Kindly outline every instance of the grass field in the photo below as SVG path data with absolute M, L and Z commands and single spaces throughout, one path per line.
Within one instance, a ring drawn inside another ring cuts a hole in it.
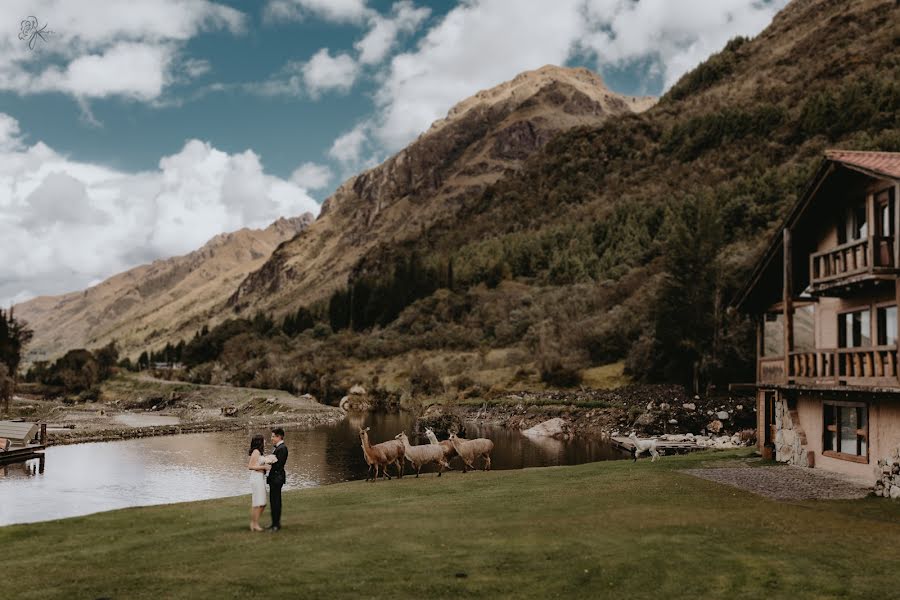
M 677 472 L 681 469 L 746 455 L 746 451 L 665 458 L 659 463 L 620 461 L 568 467 L 432 476 L 374 483 L 357 482 L 286 493 L 284 529 L 276 534 L 246 532 L 248 497 L 117 511 L 53 522 L 0 528 L 3 563 L 0 598 L 20 598 L 428 598 L 505 597 L 516 598 L 763 598 L 891 598 L 900 587 L 900 504 L 875 498 L 853 501 L 779 503 Z

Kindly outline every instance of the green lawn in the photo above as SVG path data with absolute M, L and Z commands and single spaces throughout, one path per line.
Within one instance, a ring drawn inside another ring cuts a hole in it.
M 900 587 L 900 504 L 874 498 L 855 501 L 779 503 L 679 473 L 678 469 L 747 454 L 743 452 L 666 458 L 659 463 L 620 461 L 568 467 L 448 475 L 377 483 L 357 482 L 287 493 L 284 528 L 279 534 L 255 534 L 245 530 L 248 497 L 118 511 L 46 523 L 0 528 L 3 556 L 0 598 L 383 598 L 387 597 L 644 598 L 803 598 L 892 597 Z

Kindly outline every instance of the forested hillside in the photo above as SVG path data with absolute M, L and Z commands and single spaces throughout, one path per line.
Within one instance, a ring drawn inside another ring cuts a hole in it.
M 457 196 L 454 213 L 418 225 L 414 236 L 380 238 L 356 263 L 347 287 L 337 289 L 328 300 L 248 304 L 275 316 L 272 330 L 262 335 L 248 327 L 204 357 L 205 368 L 230 381 L 323 391 L 363 372 L 384 385 L 407 379 L 412 392 L 477 386 L 574 385 L 590 367 L 622 360 L 634 379 L 704 384 L 748 380 L 752 377 L 752 326 L 728 308 L 728 301 L 828 147 L 900 151 L 900 8 L 891 0 L 797 0 L 782 11 L 762 34 L 751 40 L 738 38 L 682 78 L 652 110 L 561 133 L 509 174 L 474 194 Z M 417 223 L 415 203 L 408 205 L 409 223 Z M 248 311 L 237 296 L 230 310 Z M 479 381 L 472 372 L 491 373 Z

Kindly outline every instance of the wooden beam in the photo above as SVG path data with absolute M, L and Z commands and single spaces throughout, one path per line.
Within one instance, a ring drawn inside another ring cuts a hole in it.
M 894 260 L 892 265 L 895 269 L 900 268 L 900 181 L 894 184 L 894 192 L 893 197 L 891 200 L 894 212 L 893 231 L 893 247 Z
M 874 266 L 875 251 L 874 247 L 875 243 L 875 217 L 874 194 L 870 193 L 866 195 L 865 205 L 867 224 L 867 254 L 866 259 L 867 265 L 867 269 L 871 270 Z
M 784 257 L 783 264 L 783 304 L 784 326 L 784 380 L 790 381 L 790 353 L 793 349 L 794 345 L 793 334 L 793 284 L 792 261 L 792 248 L 791 229 L 786 227 L 783 232 L 783 253 Z
M 755 380 L 757 383 L 761 382 L 761 365 L 760 360 L 763 355 L 764 332 L 765 314 L 757 316 L 756 331 L 757 335 L 756 346 L 756 376 Z M 900 283 L 898 283 L 898 289 L 900 289 Z M 900 322 L 900 317 L 898 317 L 898 322 Z

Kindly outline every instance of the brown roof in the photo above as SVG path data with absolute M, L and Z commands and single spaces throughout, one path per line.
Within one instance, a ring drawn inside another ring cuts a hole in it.
M 827 159 L 892 178 L 900 178 L 900 153 L 894 152 L 880 152 L 837 150 L 827 150 L 825 154 Z

